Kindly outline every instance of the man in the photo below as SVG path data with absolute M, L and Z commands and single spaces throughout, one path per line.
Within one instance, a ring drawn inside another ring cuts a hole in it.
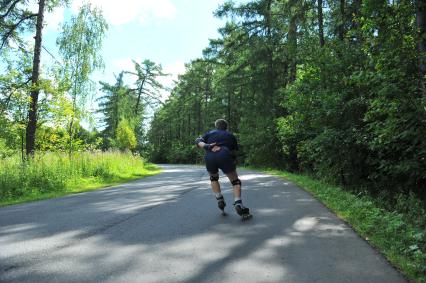
M 227 176 L 233 186 L 234 206 L 237 213 L 244 218 L 250 217 L 249 208 L 244 207 L 241 198 L 241 182 L 236 171 L 235 152 L 238 148 L 238 144 L 234 135 L 227 131 L 228 127 L 228 123 L 223 119 L 218 119 L 215 123 L 216 129 L 208 132 L 195 140 L 198 147 L 205 149 L 206 152 L 205 157 L 206 167 L 210 177 L 212 189 L 218 202 L 218 206 L 223 212 L 226 205 L 220 188 L 219 179 L 219 174 L 218 169 L 221 169 Z

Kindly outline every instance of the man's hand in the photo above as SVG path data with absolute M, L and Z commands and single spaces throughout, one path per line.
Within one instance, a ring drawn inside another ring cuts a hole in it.
M 215 152 L 220 151 L 221 147 L 216 145 L 214 145 L 211 149 L 212 152 Z
M 220 151 L 221 147 L 216 145 L 216 143 L 206 144 L 208 143 L 201 142 L 197 145 L 200 147 L 204 148 L 205 150 L 215 152 Z
M 211 151 L 213 147 L 214 148 L 216 145 L 216 143 L 206 144 L 208 143 L 201 142 L 200 145 L 202 147 L 206 150 Z

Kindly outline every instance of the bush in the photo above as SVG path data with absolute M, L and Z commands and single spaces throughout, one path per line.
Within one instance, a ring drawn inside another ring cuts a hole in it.
M 38 154 L 32 159 L 23 164 L 17 155 L 3 159 L 0 165 L 0 202 L 26 196 L 58 192 L 72 191 L 88 180 L 92 180 L 99 183 L 111 181 L 116 181 L 134 176 L 141 176 L 145 173 L 144 162 L 140 156 L 135 156 L 130 153 L 116 152 L 76 152 L 71 155 L 60 153 L 54 153 Z
M 137 142 L 135 134 L 128 122 L 129 121 L 122 119 L 119 123 L 116 132 L 116 138 L 119 148 L 123 150 L 132 150 L 136 148 Z

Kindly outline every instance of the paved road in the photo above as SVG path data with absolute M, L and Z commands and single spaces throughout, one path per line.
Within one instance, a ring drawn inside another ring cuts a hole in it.
M 290 183 L 274 177 L 249 171 L 242 171 L 245 204 L 253 210 L 254 218 L 246 222 L 241 222 L 231 209 L 231 190 L 222 175 L 221 181 L 230 214 L 226 217 L 221 216 L 209 188 L 208 179 L 202 167 L 190 166 L 165 166 L 163 174 L 107 189 L 74 195 L 62 198 L 0 208 L 0 282 L 246 282 L 340 282 L 407 282 L 384 259 L 346 225 L 308 194 Z

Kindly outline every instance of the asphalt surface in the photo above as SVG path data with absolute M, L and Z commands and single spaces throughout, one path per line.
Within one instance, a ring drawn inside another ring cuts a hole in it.
M 241 171 L 244 204 L 250 208 L 255 217 L 243 223 L 233 210 L 230 185 L 222 175 L 220 180 L 227 203 L 228 216 L 221 216 L 209 187 L 209 180 L 202 166 L 164 166 L 164 173 L 110 188 L 55 199 L 0 208 L 0 282 L 296 282 L 363 282 L 407 282 L 404 278 L 381 256 L 343 222 L 307 193 L 290 183 L 276 177 L 249 171 Z

